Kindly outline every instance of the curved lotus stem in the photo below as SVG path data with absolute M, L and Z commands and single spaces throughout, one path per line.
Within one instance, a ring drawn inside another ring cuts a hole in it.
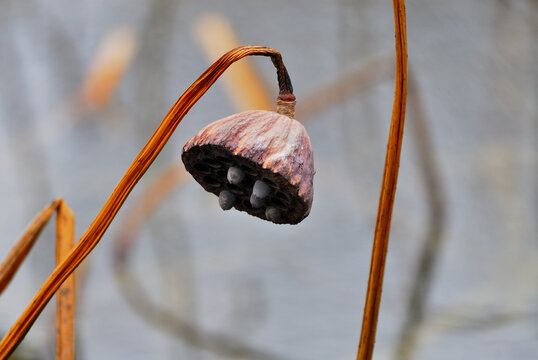
M 286 69 L 282 62 L 280 53 L 274 49 L 260 46 L 244 46 L 232 50 L 225 54 L 205 71 L 181 96 L 169 111 L 147 143 L 134 160 L 125 173 L 97 216 L 73 249 L 65 259 L 55 269 L 47 279 L 9 331 L 0 342 L 0 358 L 4 359 L 9 356 L 24 337 L 45 306 L 62 284 L 98 243 L 119 210 L 134 187 L 158 155 L 182 119 L 192 107 L 205 93 L 218 78 L 230 65 L 246 56 L 254 55 L 269 56 L 276 68 L 280 91 L 279 97 L 285 100 L 294 100 L 292 85 Z

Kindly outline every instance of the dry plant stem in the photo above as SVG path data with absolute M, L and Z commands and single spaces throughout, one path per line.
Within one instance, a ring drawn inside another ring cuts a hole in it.
M 56 295 L 57 308 L 56 313 L 56 328 L 57 332 L 56 341 L 56 360 L 71 360 L 75 358 L 75 345 L 74 322 L 75 300 L 75 278 L 72 274 L 61 286 Z M 74 245 L 74 223 L 75 219 L 72 211 L 65 202 L 61 202 L 58 208 L 57 216 L 56 243 L 56 263 L 60 264 L 69 253 Z
M 56 267 L 19 318 L 0 343 L 0 358 L 6 358 L 23 338 L 48 302 L 61 285 L 97 244 L 133 188 L 160 152 L 184 116 L 225 70 L 233 63 L 246 56 L 253 55 L 269 56 L 276 68 L 280 91 L 280 98 L 293 98 L 291 81 L 283 64 L 280 53 L 271 48 L 256 46 L 238 47 L 225 54 L 204 72 L 185 92 L 172 107 L 152 136 L 130 166 L 91 225 L 64 261 Z
M 90 64 L 90 69 L 87 75 L 80 95 L 83 105 L 88 108 L 95 109 L 103 108 L 111 99 L 126 69 L 131 62 L 137 46 L 137 38 L 132 29 L 128 27 L 117 27 L 106 34 L 99 45 Z
M 129 294 L 136 293 L 136 297 L 126 296 L 125 299 L 148 323 L 161 330 L 171 335 L 176 336 L 184 341 L 188 345 L 211 352 L 223 358 L 245 359 L 252 360 L 286 360 L 288 359 L 277 354 L 258 349 L 248 345 L 237 339 L 224 333 L 201 330 L 195 325 L 177 316 L 174 312 L 156 305 L 150 300 L 150 296 L 145 291 L 136 277 L 128 269 L 127 263 L 121 267 L 116 264 L 115 275 L 119 283 L 121 291 Z
M 383 177 L 373 245 L 370 271 L 362 326 L 357 359 L 362 360 L 371 359 L 373 354 L 378 315 L 381 298 L 385 261 L 387 252 L 392 211 L 396 189 L 404 124 L 407 87 L 407 48 L 405 14 L 405 5 L 403 0 L 393 0 L 396 46 L 396 62 L 395 95 Z
M 14 246 L 10 251 L 0 266 L 0 294 L 4 291 L 33 246 L 34 245 L 42 230 L 59 204 L 60 200 L 56 200 L 43 209 L 38 216 L 34 219 Z

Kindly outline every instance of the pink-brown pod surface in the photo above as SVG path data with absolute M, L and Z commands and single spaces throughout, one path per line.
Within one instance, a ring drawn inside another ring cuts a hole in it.
M 219 203 L 223 209 L 235 208 L 266 220 L 281 224 L 297 224 L 309 214 L 313 198 L 313 179 L 314 171 L 312 145 L 304 126 L 290 117 L 272 111 L 255 110 L 238 113 L 214 122 L 205 127 L 183 147 L 182 159 L 186 168 L 205 190 L 219 196 Z

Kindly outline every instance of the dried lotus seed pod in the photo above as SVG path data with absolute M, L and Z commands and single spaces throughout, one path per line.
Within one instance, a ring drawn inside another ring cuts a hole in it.
M 253 110 L 235 114 L 207 125 L 183 147 L 182 159 L 186 168 L 205 190 L 218 196 L 224 191 L 228 191 L 235 196 L 234 206 L 237 210 L 246 212 L 254 216 L 280 224 L 297 224 L 309 214 L 313 198 L 313 179 L 314 171 L 312 145 L 309 137 L 303 125 L 288 116 L 273 111 Z M 240 181 L 235 181 L 234 174 L 229 175 L 232 168 L 243 176 Z M 250 202 L 255 197 L 254 204 Z M 256 199 L 264 201 L 259 203 Z
M 264 206 L 265 204 L 265 200 L 261 198 L 257 197 L 253 194 L 250 197 L 250 202 L 251 206 L 255 209 L 258 209 Z

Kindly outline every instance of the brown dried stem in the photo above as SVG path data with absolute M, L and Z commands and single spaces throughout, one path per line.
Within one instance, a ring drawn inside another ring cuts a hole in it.
M 323 85 L 317 90 L 305 96 L 301 96 L 301 101 L 297 104 L 296 117 L 299 121 L 303 122 L 324 110 L 336 104 L 344 101 L 351 96 L 378 83 L 382 80 L 391 78 L 393 74 L 393 59 L 386 56 L 382 56 L 361 64 L 357 69 L 345 73 L 337 79 Z
M 371 264 L 362 326 L 357 358 L 359 360 L 371 359 L 373 354 L 379 309 L 381 298 L 384 270 L 390 230 L 391 217 L 396 189 L 405 117 L 405 113 L 407 86 L 407 51 L 405 5 L 403 0 L 393 0 L 396 46 L 396 61 L 395 94 L 383 177 L 372 252 Z
M 85 233 L 62 263 L 58 265 L 39 290 L 16 322 L 5 336 L 0 343 L 0 358 L 5 358 L 10 355 L 26 334 L 45 306 L 62 284 L 98 243 L 133 188 L 149 167 L 160 152 L 184 116 L 226 69 L 233 63 L 246 56 L 254 55 L 269 56 L 276 67 L 280 91 L 280 96 L 287 95 L 293 97 L 291 82 L 282 61 L 280 53 L 271 48 L 256 46 L 246 46 L 234 49 L 224 55 L 205 71 L 182 95 L 169 111 L 148 142 L 134 160 L 99 213 Z
M 61 286 L 56 296 L 57 305 L 56 316 L 56 328 L 57 332 L 56 343 L 56 360 L 71 360 L 75 358 L 74 309 L 75 311 L 75 278 L 72 274 Z M 56 247 L 56 265 L 60 264 L 69 253 L 74 246 L 74 224 L 75 218 L 73 212 L 66 203 L 62 201 L 59 205 L 57 214 Z

